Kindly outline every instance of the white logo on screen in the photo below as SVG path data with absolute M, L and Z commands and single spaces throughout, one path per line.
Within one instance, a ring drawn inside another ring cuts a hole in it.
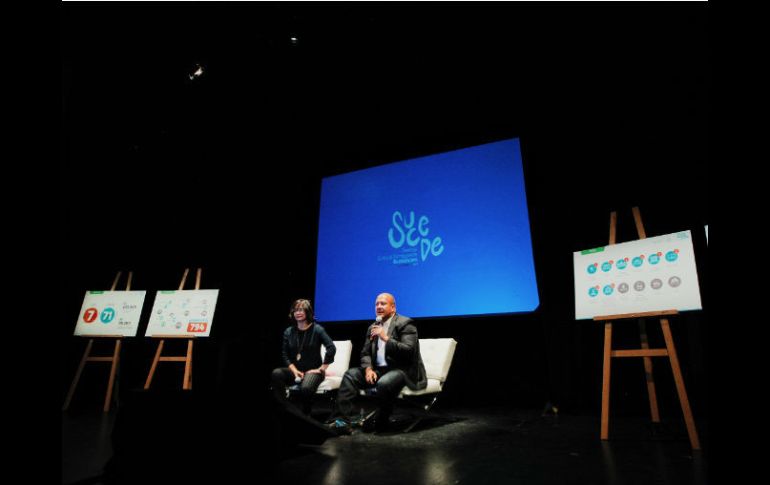
M 435 256 L 439 256 L 444 250 L 441 237 L 436 237 L 432 239 L 428 238 L 429 230 L 428 225 L 430 221 L 426 215 L 420 216 L 415 227 L 415 216 L 414 211 L 409 211 L 409 220 L 406 220 L 400 211 L 395 211 L 392 216 L 392 222 L 393 226 L 388 231 L 388 239 L 391 246 L 396 249 L 402 248 L 405 244 L 410 247 L 420 246 L 421 261 L 425 261 L 429 254 Z

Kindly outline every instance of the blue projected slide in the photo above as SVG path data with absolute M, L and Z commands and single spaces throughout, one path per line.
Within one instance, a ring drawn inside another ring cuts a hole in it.
M 413 317 L 428 317 L 532 312 L 539 306 L 519 140 L 512 139 L 390 164 L 322 179 L 315 299 L 316 316 L 322 321 L 374 320 L 374 300 L 379 293 L 390 292 L 396 297 L 397 312 Z

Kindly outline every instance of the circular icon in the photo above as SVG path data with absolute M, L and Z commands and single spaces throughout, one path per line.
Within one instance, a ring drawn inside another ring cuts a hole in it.
M 176 330 L 177 329 L 180 329 L 182 325 L 182 323 L 181 322 L 177 322 L 175 325 Z
M 669 278 L 668 282 L 670 286 L 675 288 L 681 285 L 681 280 L 680 278 L 676 276 L 671 276 L 673 277 Z
M 657 278 L 654 278 L 650 283 L 651 288 L 656 290 L 661 288 L 663 284 L 661 279 Z
M 608 284 L 609 285 L 605 285 L 603 289 L 603 293 L 608 296 L 612 294 L 614 290 L 612 286 Z
M 618 292 L 623 293 L 627 293 L 629 289 L 629 285 L 627 283 L 623 282 L 618 285 Z
M 92 323 L 96 318 L 98 314 L 98 313 L 97 309 L 92 307 L 85 310 L 83 317 L 83 320 L 87 323 Z
M 639 280 L 634 283 L 634 289 L 637 291 L 643 291 L 645 288 L 645 284 L 643 281 Z
M 110 322 L 114 319 L 115 315 L 115 310 L 110 307 L 106 307 L 102 312 L 100 316 L 100 318 L 101 322 L 106 324 Z
M 638 257 L 634 257 L 632 261 L 632 265 L 635 267 L 639 267 L 643 264 L 643 260 L 641 257 L 637 256 Z
M 602 270 L 603 272 L 607 272 L 611 270 L 612 264 L 612 262 L 606 262 L 602 263 Z
M 659 255 L 654 253 L 649 256 L 648 260 L 651 265 L 653 265 L 657 264 L 660 260 L 660 259 Z
M 596 264 L 592 264 L 587 267 L 587 272 L 590 274 L 594 274 L 596 271 Z
M 665 257 L 668 262 L 675 262 L 678 257 L 678 253 L 674 251 L 668 251 Z
M 598 289 L 597 291 L 596 287 L 591 287 L 588 292 L 590 297 L 594 297 L 598 295 Z
M 627 259 L 619 259 L 616 264 L 617 269 L 621 270 L 626 268 L 627 264 Z

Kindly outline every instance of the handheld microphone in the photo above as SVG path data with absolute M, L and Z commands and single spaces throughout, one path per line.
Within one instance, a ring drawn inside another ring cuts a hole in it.
M 376 326 L 382 326 L 382 316 L 378 316 L 377 315 L 376 320 L 373 325 Z M 371 335 L 370 336 L 370 340 L 374 340 L 375 336 Z

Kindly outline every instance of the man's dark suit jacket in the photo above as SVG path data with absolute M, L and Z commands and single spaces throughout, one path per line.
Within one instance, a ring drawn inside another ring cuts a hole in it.
M 389 339 L 386 343 L 385 356 L 388 367 L 404 371 L 406 375 L 406 385 L 412 390 L 419 390 L 427 387 L 427 380 L 425 368 L 420 354 L 417 330 L 412 320 L 408 317 L 394 313 L 387 332 Z M 376 367 L 377 348 L 380 342 L 380 338 L 369 339 L 370 332 L 375 323 L 368 327 L 365 340 L 361 354 L 361 368 Z

